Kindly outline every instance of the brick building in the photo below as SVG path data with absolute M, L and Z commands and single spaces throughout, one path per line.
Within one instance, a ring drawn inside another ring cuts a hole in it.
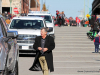
M 40 11 L 40 4 L 39 0 L 37 0 L 37 9 L 36 6 L 36 0 L 30 0 L 30 9 L 33 11 Z
M 14 11 L 13 11 L 16 6 L 18 9 L 19 14 L 23 12 L 23 10 L 26 14 L 27 12 L 28 14 L 29 10 L 36 11 L 36 0 L 12 0 L 11 6 L 12 12 L 11 10 L 12 14 L 15 14 Z M 1 5 L 2 5 L 2 10 L 1 9 L 0 11 L 2 11 L 2 12 L 3 14 L 6 10 L 6 12 L 10 12 L 10 1 L 8 0 L 2 0 L 2 3 L 3 4 L 0 4 Z M 39 0 L 37 0 L 37 11 L 40 11 L 40 5 Z M 1 0 L 0 0 L 0 1 L 1 1 Z
M 28 13 L 29 9 L 29 0 L 21 0 L 21 12 L 25 11 L 24 12 L 24 13 Z

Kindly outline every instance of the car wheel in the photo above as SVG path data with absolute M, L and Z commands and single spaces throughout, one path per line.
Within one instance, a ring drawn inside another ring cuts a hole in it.
M 14 70 L 13 75 L 18 75 L 18 61 L 16 61 L 15 69 Z
M 9 75 L 9 72 L 7 67 L 5 67 L 4 75 Z

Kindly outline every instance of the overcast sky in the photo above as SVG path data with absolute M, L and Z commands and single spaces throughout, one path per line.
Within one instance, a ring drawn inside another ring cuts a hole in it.
M 49 9 L 50 13 L 55 16 L 56 12 L 56 10 L 63 11 L 64 11 L 66 16 L 68 17 L 72 16 L 74 19 L 77 15 L 78 16 L 82 13 L 78 11 L 80 11 L 84 10 L 84 0 L 40 0 L 41 5 L 41 9 L 42 9 L 42 5 L 45 1 L 47 9 Z M 92 10 L 92 4 L 93 0 L 85 0 L 85 13 L 86 15 L 91 8 Z

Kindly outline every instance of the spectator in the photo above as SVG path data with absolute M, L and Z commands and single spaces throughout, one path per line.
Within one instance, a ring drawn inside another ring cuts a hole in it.
M 10 24 L 11 20 L 10 22 L 10 18 L 7 18 L 6 21 L 7 24 Z
M 99 38 L 98 34 L 97 34 L 94 40 L 95 49 L 95 53 L 98 53 L 99 51 Z
M 61 15 L 62 21 L 62 25 L 64 25 L 65 21 L 65 15 L 63 10 L 61 14 L 63 15 Z
M 84 28 L 85 22 L 84 17 L 82 21 L 81 20 L 81 24 Z
M 77 26 L 81 27 L 79 26 L 81 26 L 80 23 L 80 19 L 78 17 L 76 20 L 77 24 Z

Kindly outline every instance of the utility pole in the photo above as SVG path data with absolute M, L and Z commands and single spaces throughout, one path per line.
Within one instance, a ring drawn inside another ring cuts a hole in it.
M 10 15 L 12 12 L 11 5 L 12 1 L 13 0 L 9 0 L 10 2 Z
M 89 6 L 89 0 L 88 1 L 88 8 Z M 88 15 L 89 13 L 89 7 L 88 9 Z
M 35 0 L 36 2 L 36 12 L 37 10 L 37 0 Z
M 84 20 L 85 18 L 85 0 L 84 1 Z
M 29 0 L 29 10 L 30 8 L 30 1 L 32 0 Z

